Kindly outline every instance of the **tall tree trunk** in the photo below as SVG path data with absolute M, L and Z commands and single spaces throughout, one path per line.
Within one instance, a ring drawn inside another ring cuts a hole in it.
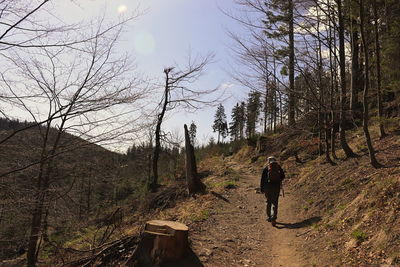
M 31 222 L 31 231 L 28 242 L 27 263 L 27 267 L 35 267 L 40 247 L 39 238 L 42 227 L 42 217 L 46 207 L 45 206 L 50 183 L 50 177 L 53 172 L 54 157 L 59 146 L 59 144 L 63 131 L 67 116 L 68 116 L 73 106 L 70 106 L 61 121 L 55 140 L 49 152 L 47 154 L 49 143 L 49 138 L 52 121 L 50 119 L 47 125 L 42 147 L 41 158 L 36 189 L 36 195 L 34 199 L 34 209 Z
M 276 60 L 274 44 L 273 45 L 273 62 L 274 70 L 273 68 L 274 74 L 274 109 L 273 113 L 274 119 L 274 134 L 276 131 L 277 120 L 278 112 L 277 113 L 278 106 L 278 88 L 276 72 Z
M 316 8 L 318 21 L 317 19 L 317 28 L 318 50 L 318 82 L 320 98 L 319 99 L 319 123 L 320 129 L 319 127 L 320 147 L 320 156 L 323 152 L 322 137 L 323 127 L 324 129 L 325 153 L 325 157 L 327 162 L 333 165 L 334 164 L 330 157 L 329 135 L 328 118 L 328 113 L 327 108 L 325 104 L 325 96 L 324 92 L 322 75 L 323 73 L 322 48 L 322 43 L 320 34 L 319 8 L 317 4 Z M 322 109 L 325 110 L 322 115 Z
M 351 157 L 355 157 L 356 155 L 349 146 L 346 139 L 345 122 L 346 124 L 346 82 L 345 49 L 344 24 L 344 20 L 342 12 L 342 0 L 337 0 L 338 11 L 339 27 L 339 47 L 340 69 L 341 86 L 340 95 L 340 115 L 339 122 L 340 126 L 339 134 L 340 142 L 341 146 L 344 151 L 347 158 Z
M 269 81 L 268 62 L 268 56 L 266 47 L 263 48 L 264 56 L 264 60 L 265 64 L 263 72 L 265 86 L 265 90 L 264 109 L 264 120 L 263 131 L 265 135 L 267 131 L 268 117 L 268 105 L 269 87 Z
M 319 153 L 320 157 L 323 153 L 322 135 L 322 111 L 323 99 L 322 78 L 322 56 L 321 47 L 320 30 L 319 9 L 317 4 L 316 8 L 317 16 L 317 37 L 318 45 L 316 49 L 317 49 L 317 58 L 318 80 L 318 91 L 319 95 L 318 108 L 318 123 L 319 143 Z
M 364 13 L 364 9 L 363 0 L 360 0 L 360 20 L 361 36 L 362 42 L 364 49 L 364 67 L 365 77 L 363 97 L 363 128 L 369 153 L 371 165 L 376 168 L 381 167 L 377 160 L 375 156 L 375 151 L 373 147 L 368 127 L 368 121 L 369 117 L 368 110 L 368 102 L 369 78 L 369 57 L 367 44 L 366 39 L 366 34 L 364 26 L 364 19 L 365 21 Z
M 31 230 L 28 243 L 27 260 L 27 267 L 35 267 L 36 265 L 38 253 L 39 249 L 38 244 L 42 222 L 42 218 L 44 206 L 45 201 L 49 182 L 48 180 L 49 176 L 47 176 L 49 163 L 46 161 L 47 157 L 49 135 L 51 122 L 46 125 L 46 132 L 44 137 L 42 146 L 41 150 L 41 161 L 39 167 L 37 182 L 35 190 L 36 190 L 34 198 L 32 218 L 31 221 Z
M 330 132 L 331 140 L 331 145 L 332 157 L 337 160 L 336 151 L 336 130 L 335 126 L 336 122 L 335 117 L 336 116 L 335 109 L 337 88 L 337 84 L 336 51 L 336 31 L 332 31 L 334 20 L 332 24 L 332 18 L 330 18 L 328 22 L 329 30 L 329 67 L 331 75 L 330 84 L 330 98 L 331 120 L 331 134 Z M 332 14 L 330 1 L 328 0 L 328 14 Z
M 282 92 L 280 92 L 279 95 L 280 112 L 280 125 L 283 125 L 283 116 L 284 118 L 283 111 L 283 105 Z
M 373 0 L 373 8 L 374 20 L 375 42 L 376 66 L 377 88 L 377 97 L 378 111 L 379 123 L 380 137 L 381 139 L 387 136 L 385 132 L 384 127 L 382 122 L 383 116 L 383 111 L 381 93 L 381 66 L 380 49 L 379 36 L 378 15 L 377 8 L 377 4 L 376 0 Z
M 331 32 L 333 27 L 332 23 L 332 19 L 329 19 L 329 53 L 330 67 L 331 79 L 330 98 L 331 120 L 331 145 L 332 157 L 337 160 L 336 149 L 336 130 L 335 126 L 336 122 L 335 117 L 336 115 L 335 110 L 337 89 L 338 89 L 337 75 L 336 52 L 336 31 Z M 328 0 L 328 13 L 332 15 L 330 1 Z
M 169 99 L 168 99 L 170 87 L 169 89 L 169 74 L 172 69 L 169 68 L 164 70 L 165 75 L 164 100 L 164 101 L 161 112 L 157 117 L 157 121 L 155 133 L 155 145 L 153 153 L 153 166 L 152 164 L 153 172 L 153 178 L 150 184 L 150 188 L 153 192 L 157 189 L 158 183 L 158 163 L 161 146 L 160 138 L 161 126 L 168 104 Z
M 293 0 L 289 0 L 288 3 L 289 35 L 289 83 L 288 116 L 288 124 L 292 127 L 295 123 L 295 96 L 294 79 L 295 81 L 294 75 L 295 77 L 294 70 L 294 59 L 295 55 L 294 50 L 294 8 Z
M 357 106 L 358 100 L 358 92 L 362 90 L 360 90 L 361 85 L 360 83 L 361 75 L 359 63 L 359 55 L 360 51 L 359 46 L 359 34 L 357 29 L 356 28 L 356 22 L 353 18 L 353 20 L 351 20 L 351 32 L 352 36 L 351 40 L 352 50 L 352 56 L 351 69 L 352 67 L 351 76 L 351 88 L 350 105 L 350 109 L 352 117 L 354 118 L 356 117 L 355 110 Z

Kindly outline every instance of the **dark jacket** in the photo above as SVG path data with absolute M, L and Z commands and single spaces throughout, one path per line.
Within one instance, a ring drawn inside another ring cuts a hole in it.
M 268 178 L 268 165 L 265 167 L 262 173 L 260 184 L 260 188 L 262 192 L 265 192 L 269 185 L 270 186 L 281 188 L 279 186 L 281 182 L 285 177 L 285 174 L 283 170 L 279 164 L 278 163 L 279 170 L 281 177 L 280 176 L 281 180 L 278 182 L 274 181 L 270 181 Z

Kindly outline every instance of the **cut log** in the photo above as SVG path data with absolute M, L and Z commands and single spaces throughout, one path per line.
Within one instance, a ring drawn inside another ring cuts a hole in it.
M 146 233 L 154 236 L 153 248 L 151 250 L 150 254 L 152 259 L 156 262 L 176 261 L 182 259 L 189 250 L 188 233 L 188 227 L 182 223 L 171 221 L 153 220 L 147 222 L 145 226 L 145 231 Z

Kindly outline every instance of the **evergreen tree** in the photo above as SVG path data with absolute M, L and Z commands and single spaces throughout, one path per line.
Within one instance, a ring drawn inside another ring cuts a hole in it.
M 238 128 L 239 126 L 239 135 L 240 139 L 243 139 L 245 137 L 244 132 L 246 121 L 246 104 L 245 102 L 241 102 L 238 113 L 239 117 L 238 116 L 239 123 Z
M 222 104 L 219 104 L 216 113 L 214 117 L 214 123 L 212 127 L 214 132 L 218 132 L 218 140 L 217 142 L 219 145 L 220 141 L 220 137 L 224 138 L 227 136 L 228 132 L 228 127 L 226 119 L 225 110 Z
M 256 124 L 258 120 L 260 114 L 261 108 L 261 93 L 257 91 L 253 91 L 249 93 L 249 94 L 246 111 L 246 129 L 247 137 L 249 138 L 253 137 L 256 133 Z
M 276 53 L 287 59 L 286 64 L 288 71 L 289 80 L 288 97 L 288 121 L 289 125 L 293 125 L 295 122 L 295 107 L 296 103 L 295 94 L 295 74 L 294 70 L 295 64 L 294 27 L 294 4 L 293 0 L 281 1 L 283 0 L 271 0 L 265 1 L 265 5 L 267 8 L 266 13 L 267 19 L 263 20 L 265 27 L 265 32 L 268 38 L 276 39 L 278 42 L 287 44 L 287 46 L 283 45 Z
M 232 110 L 231 117 L 231 121 L 229 124 L 229 134 L 231 135 L 231 139 L 235 141 L 239 139 L 240 139 L 240 106 L 238 102 L 233 108 Z

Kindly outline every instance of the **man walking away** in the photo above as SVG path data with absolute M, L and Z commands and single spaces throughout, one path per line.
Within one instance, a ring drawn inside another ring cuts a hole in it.
M 260 186 L 261 190 L 266 196 L 266 208 L 267 220 L 274 226 L 276 225 L 276 221 L 278 212 L 278 203 L 281 186 L 282 180 L 286 177 L 283 170 L 274 157 L 272 156 L 267 159 L 268 164 L 264 169 L 261 178 Z

